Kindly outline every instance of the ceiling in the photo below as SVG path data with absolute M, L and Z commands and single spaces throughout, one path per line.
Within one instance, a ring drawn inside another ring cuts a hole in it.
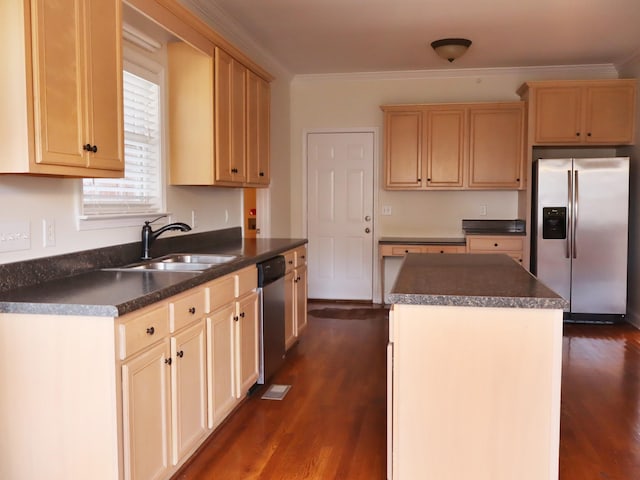
M 310 0 L 181 0 L 195 6 L 212 19 L 222 13 L 243 29 L 250 38 L 272 55 L 279 63 L 293 74 L 400 71 L 457 68 L 479 68 L 600 64 L 619 64 L 640 51 L 640 0 Z M 451 64 L 437 56 L 430 46 L 431 41 L 450 37 L 469 38 L 473 43 L 465 55 Z

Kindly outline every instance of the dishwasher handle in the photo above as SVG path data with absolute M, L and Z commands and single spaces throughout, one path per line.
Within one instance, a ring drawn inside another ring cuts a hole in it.
M 276 281 L 281 278 L 284 277 L 286 269 L 286 263 L 283 255 L 279 255 L 257 264 L 258 274 L 258 287 L 261 288 Z

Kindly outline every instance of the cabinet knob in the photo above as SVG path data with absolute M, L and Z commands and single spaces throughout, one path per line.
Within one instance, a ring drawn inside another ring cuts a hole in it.
M 494 247 L 498 247 L 498 243 L 494 243 Z
M 301 277 L 299 276 L 297 276 L 296 281 L 301 281 Z
M 245 318 L 245 312 L 241 312 L 239 316 L 242 318 Z
M 516 178 L 516 181 L 519 182 L 520 182 L 520 178 Z
M 288 264 L 293 264 L 293 262 L 294 261 L 290 260 L 289 259 Z
M 95 153 L 97 152 L 97 146 L 95 145 L 91 146 L 93 145 L 86 143 L 88 144 L 83 145 L 83 150 Z
M 443 254 L 444 254 L 444 250 L 440 250 L 440 253 Z
M 407 249 L 405 249 L 405 253 L 409 253 L 409 250 Z
M 579 137 L 580 136 L 580 132 L 576 132 L 576 136 Z
M 169 356 L 169 358 L 165 359 L 165 364 L 170 365 L 172 364 L 172 360 Z
M 417 182 L 421 182 L 421 178 L 417 178 Z
M 588 137 L 591 137 L 592 135 L 591 131 L 590 133 L 589 131 L 587 134 Z
M 153 335 L 155 332 L 155 330 L 153 326 L 146 328 L 146 333 L 149 335 Z
M 176 355 L 181 358 L 182 358 L 184 354 L 185 353 L 181 350 L 177 352 Z
M 427 178 L 427 181 L 430 182 L 431 182 L 431 178 Z
M 190 307 L 188 310 L 189 313 L 191 314 L 195 314 L 196 312 L 196 308 L 194 307 Z
M 259 175 L 260 177 L 264 177 L 264 172 L 260 172 Z
M 239 320 L 239 316 L 235 316 L 233 317 L 234 321 L 238 321 Z

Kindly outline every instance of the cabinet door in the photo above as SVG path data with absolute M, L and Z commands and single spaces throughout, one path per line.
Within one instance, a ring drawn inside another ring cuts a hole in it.
M 236 372 L 237 376 L 236 380 L 237 389 L 236 394 L 237 398 L 242 398 L 258 379 L 259 373 L 259 300 L 257 292 L 252 292 L 239 300 L 237 303 L 236 322 L 236 361 L 237 367 Z
M 292 270 L 287 273 L 284 278 L 285 288 L 285 348 L 288 349 L 294 344 L 297 338 L 297 330 L 295 320 L 295 304 L 294 300 L 295 292 L 295 280 L 294 271 Z
M 220 424 L 236 404 L 235 385 L 235 345 L 234 338 L 235 324 L 234 320 L 235 314 L 235 302 L 216 310 L 207 320 L 207 360 L 208 382 L 208 416 L 209 428 L 213 428 Z
M 427 113 L 425 138 L 423 145 L 425 150 L 427 170 L 426 188 L 442 188 L 463 187 L 464 141 L 465 110 L 452 108 L 445 110 L 434 110 Z
M 233 182 L 232 165 L 232 66 L 233 61 L 232 57 L 222 50 L 216 47 L 215 54 L 215 161 L 215 180 L 223 182 Z
M 84 2 L 77 0 L 46 1 L 40 0 L 32 3 L 33 58 L 35 126 L 36 142 L 36 163 L 83 167 L 87 166 L 82 147 L 88 140 L 83 114 L 87 95 L 84 82 L 83 33 L 84 28 L 83 10 Z
M 298 334 L 306 328 L 307 324 L 307 289 L 308 291 L 307 282 L 307 267 L 303 266 L 295 270 L 295 299 L 296 321 L 296 327 Z
M 270 150 L 269 134 L 270 124 L 270 91 L 268 83 L 252 72 L 248 71 L 247 76 L 247 167 L 247 182 L 253 185 L 268 185 L 270 180 L 269 160 Z
M 612 86 L 600 86 L 586 87 L 585 128 L 586 135 L 583 140 L 587 143 L 598 144 L 622 144 L 633 143 L 634 135 L 635 89 L 632 85 L 614 85 Z
M 232 58 L 231 71 L 231 171 L 234 182 L 243 183 L 246 181 L 246 80 L 247 69 L 241 64 Z
M 172 459 L 174 466 L 201 441 L 206 432 L 207 426 L 206 412 L 207 396 L 206 365 L 206 351 L 204 321 L 199 321 L 194 325 L 182 330 L 171 338 L 172 374 Z
M 422 137 L 423 133 L 422 118 L 422 111 L 417 111 L 385 112 L 384 126 L 385 130 L 385 188 L 390 189 L 420 189 L 422 185 Z
M 95 146 L 98 151 L 87 154 L 89 167 L 94 168 L 120 171 L 124 171 L 122 75 L 121 42 L 122 35 L 121 16 L 121 2 L 112 0 L 92 0 L 85 3 L 87 21 L 86 34 L 86 51 L 85 55 L 88 78 L 87 107 L 87 130 L 91 136 L 83 141 Z
M 580 87 L 570 86 L 564 87 L 542 87 L 536 89 L 534 105 L 535 131 L 535 144 L 577 144 L 582 142 L 582 96 Z
M 516 189 L 520 187 L 524 154 L 524 108 L 522 103 L 518 102 L 512 106 L 495 106 L 471 107 L 469 111 L 469 188 L 495 188 Z
M 167 339 L 122 365 L 123 427 L 123 442 L 125 479 L 136 480 L 148 480 L 164 478 L 169 462 L 170 411 L 169 406 L 169 343 Z

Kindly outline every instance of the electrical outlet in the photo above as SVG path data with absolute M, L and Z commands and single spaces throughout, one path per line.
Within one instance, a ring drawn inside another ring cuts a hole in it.
M 480 208 L 480 216 L 486 216 L 487 214 L 487 205 L 481 205 Z
M 27 250 L 31 248 L 30 229 L 30 223 L 27 221 L 15 221 L 11 222 L 0 222 L 0 252 L 4 252 L 22 250 Z
M 392 215 L 392 206 L 388 205 L 384 205 L 382 208 L 382 210 L 381 214 L 387 216 L 388 216 Z
M 55 222 L 52 218 L 42 219 L 43 237 L 43 247 L 51 247 L 55 246 L 56 242 L 55 229 Z

